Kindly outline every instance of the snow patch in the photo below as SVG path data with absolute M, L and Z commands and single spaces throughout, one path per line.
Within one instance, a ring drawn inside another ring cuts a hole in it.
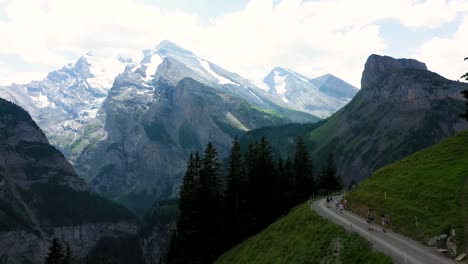
M 275 71 L 274 74 L 274 80 L 276 93 L 280 95 L 285 95 L 286 91 L 286 81 L 285 81 L 288 75 L 286 75 L 282 76 L 278 71 Z
M 154 76 L 159 65 L 163 62 L 163 58 L 158 54 L 153 54 L 150 59 L 150 61 L 149 63 L 145 63 L 142 65 L 146 65 L 146 70 L 145 72 L 146 76 L 145 81 L 149 81 L 153 80 Z
M 31 96 L 31 98 L 34 102 L 37 107 L 42 109 L 43 108 L 50 107 L 54 108 L 56 107 L 55 103 L 51 102 L 46 95 L 43 95 L 41 91 L 38 96 Z
M 109 59 L 99 58 L 90 52 L 85 55 L 85 59 L 89 64 L 90 73 L 94 76 L 87 79 L 88 84 L 92 87 L 104 90 L 108 90 L 112 87 L 114 80 L 116 76 L 124 71 L 126 64 L 121 62 L 117 59 Z
M 264 103 L 264 101 L 254 93 L 250 90 L 248 91 L 261 102 Z
M 233 125 L 240 129 L 244 131 L 248 131 L 249 129 L 242 124 L 231 112 L 228 112 L 226 115 L 227 120 Z
M 88 117 L 94 119 L 96 117 L 99 110 L 100 109 L 96 108 L 94 109 L 89 109 L 85 111 L 88 115 Z
M 229 84 L 238 85 L 238 84 L 226 78 L 219 75 L 212 70 L 209 62 L 201 59 L 199 58 L 197 58 L 200 64 L 204 69 L 207 72 L 211 75 L 216 79 L 217 79 L 219 84 L 223 85 L 225 84 Z

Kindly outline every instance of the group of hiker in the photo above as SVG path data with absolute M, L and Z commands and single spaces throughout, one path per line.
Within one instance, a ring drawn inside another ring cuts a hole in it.
M 375 223 L 374 213 L 372 208 L 370 208 L 367 214 L 367 222 L 369 226 L 368 229 L 370 231 L 374 231 L 374 221 Z M 381 221 L 382 231 L 385 233 L 388 231 L 386 230 L 389 224 L 389 218 L 384 214 L 383 213 L 381 217 Z
M 347 208 L 347 200 L 345 199 L 340 199 L 342 200 L 337 199 L 335 204 L 335 208 L 338 210 L 340 210 L 340 213 L 343 213 L 344 209 Z M 330 196 L 331 197 L 327 197 L 326 202 L 327 200 L 327 206 L 328 208 L 332 207 L 330 205 L 332 202 L 333 204 L 334 198 Z
M 372 208 L 371 207 L 367 213 L 367 217 L 368 229 L 370 231 L 374 231 L 374 227 L 375 219 L 374 212 Z M 341 212 L 339 213 L 343 213 L 344 209 L 347 208 L 347 200 L 345 199 L 336 199 L 335 208 Z M 381 222 L 382 230 L 386 234 L 387 230 L 389 223 L 389 218 L 384 214 L 382 214 L 381 218 Z M 334 197 L 330 196 L 326 198 L 327 206 L 327 208 L 331 208 L 330 204 L 333 204 L 335 201 Z

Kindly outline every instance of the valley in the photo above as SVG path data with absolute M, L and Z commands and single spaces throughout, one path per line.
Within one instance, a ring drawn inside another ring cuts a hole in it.
M 461 92 L 468 90 L 468 84 L 447 79 L 429 70 L 425 64 L 416 60 L 370 55 L 365 63 L 360 90 L 331 74 L 310 78 L 286 68 L 275 67 L 260 84 L 224 69 L 169 41 L 164 41 L 136 58 L 121 58 L 111 61 L 87 52 L 75 63 L 51 72 L 41 81 L 0 87 L 0 125 L 0 242 L 2 263 L 41 263 L 53 238 L 59 238 L 75 255 L 77 261 L 83 264 L 88 257 L 94 263 L 106 258 L 135 263 L 186 263 L 190 261 L 224 263 L 332 263 L 396 263 L 395 252 L 376 247 L 387 255 L 374 251 L 365 234 L 337 226 L 339 215 L 327 220 L 320 216 L 330 217 L 320 200 L 313 202 L 312 210 L 306 199 L 358 186 L 346 195 L 351 211 L 364 217 L 369 207 L 376 208 L 376 214 L 390 214 L 393 231 L 424 243 L 439 235 L 456 233 L 456 252 L 450 253 L 453 258 L 466 251 L 466 154 L 466 133 L 468 122 L 459 116 L 466 110 L 466 100 Z M 427 263 L 409 254 L 410 263 Z M 193 244 L 202 245 L 194 251 Z

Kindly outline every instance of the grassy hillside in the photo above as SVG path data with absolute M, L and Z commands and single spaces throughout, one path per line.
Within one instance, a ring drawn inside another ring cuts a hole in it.
M 232 263 L 286 263 L 290 264 L 299 263 L 345 263 L 349 264 L 356 263 L 392 263 L 390 258 L 382 254 L 373 251 L 367 241 L 355 234 L 349 233 L 342 228 L 322 218 L 316 213 L 312 211 L 306 202 L 296 208 L 289 214 L 268 227 L 262 232 L 240 244 L 220 257 L 215 263 L 219 264 Z
M 468 131 L 445 140 L 438 144 L 413 154 L 407 158 L 378 170 L 371 178 L 360 184 L 358 188 L 347 195 L 350 209 L 364 216 L 370 206 L 376 211 L 378 218 L 383 213 L 390 216 L 393 229 L 398 232 L 422 241 L 445 232 L 451 227 L 455 228 L 457 232 L 457 239 L 460 245 L 466 245 L 468 236 Z M 383 198 L 386 191 L 387 199 Z M 416 217 L 418 222 L 416 227 Z

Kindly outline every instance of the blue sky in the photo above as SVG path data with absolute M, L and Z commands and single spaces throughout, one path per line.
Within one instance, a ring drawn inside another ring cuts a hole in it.
M 134 56 L 143 50 L 154 46 L 164 39 L 168 39 L 221 66 L 251 79 L 262 79 L 275 65 L 290 68 L 311 77 L 331 72 L 358 87 L 365 59 L 372 53 L 383 54 L 398 57 L 411 57 L 424 61 L 430 69 L 452 79 L 458 78 L 468 67 L 462 60 L 468 55 L 468 35 L 468 0 L 309 0 L 235 0 L 223 1 L 201 0 L 0 0 L 0 84 L 5 85 L 14 82 L 22 83 L 42 78 L 50 71 L 77 60 L 81 55 L 91 50 L 104 59 L 111 60 L 120 55 Z

